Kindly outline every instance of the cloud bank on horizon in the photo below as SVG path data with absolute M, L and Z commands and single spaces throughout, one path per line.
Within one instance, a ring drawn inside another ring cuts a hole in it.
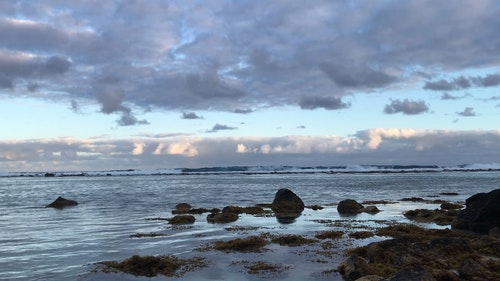
M 0 1 L 0 100 L 9 111 L 0 123 L 5 128 L 0 139 L 0 170 L 24 170 L 144 168 L 227 165 L 295 164 L 300 165 L 393 163 L 450 164 L 500 162 L 500 132 L 498 125 L 500 106 L 500 2 L 491 0 L 411 1 L 137 1 L 24 1 Z M 40 118 L 35 111 L 22 106 L 33 100 L 65 107 L 68 112 L 99 123 L 108 122 L 112 132 L 105 134 L 83 121 L 79 124 L 67 124 L 62 120 L 51 136 L 19 137 L 21 130 L 30 130 L 30 124 L 20 123 L 24 115 Z M 67 136 L 67 126 L 85 126 L 85 137 Z M 161 126 L 156 116 L 172 112 L 176 115 Z M 337 127 L 343 127 L 342 133 L 335 133 Z M 272 132 L 259 135 L 259 129 Z

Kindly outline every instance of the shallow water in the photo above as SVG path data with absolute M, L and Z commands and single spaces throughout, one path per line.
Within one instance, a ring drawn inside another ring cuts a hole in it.
M 121 274 L 93 273 L 94 263 L 105 260 L 121 260 L 135 254 L 144 255 L 176 254 L 182 257 L 205 256 L 212 261 L 211 266 L 203 270 L 187 273 L 181 280 L 258 280 L 259 276 L 250 275 L 243 272 L 241 267 L 229 265 L 232 260 L 255 260 L 264 259 L 274 263 L 283 263 L 291 268 L 272 279 L 285 280 L 336 280 L 340 278 L 336 273 L 324 276 L 321 271 L 335 268 L 342 257 L 342 248 L 383 238 L 373 238 L 361 241 L 344 239 L 336 257 L 316 257 L 305 249 L 291 249 L 274 245 L 269 246 L 270 250 L 263 254 L 228 254 L 212 252 L 198 252 L 193 249 L 211 241 L 238 237 L 266 232 L 277 234 L 291 233 L 309 235 L 332 227 L 317 220 L 345 220 L 368 227 L 377 225 L 377 221 L 387 221 L 407 222 L 402 213 L 406 210 L 418 208 L 436 209 L 440 205 L 408 202 L 377 206 L 384 211 L 376 215 L 363 214 L 353 217 L 340 217 L 336 211 L 336 203 L 344 199 L 397 201 L 406 197 L 422 197 L 428 199 L 441 199 L 460 202 L 476 193 L 489 191 L 499 187 L 499 172 L 433 172 L 429 173 L 357 174 L 265 174 L 247 175 L 237 174 L 201 175 L 62 177 L 18 177 L 0 178 L 0 280 L 152 280 L 165 278 L 142 278 Z M 164 221 L 147 219 L 172 217 L 171 211 L 177 203 L 187 202 L 197 208 L 221 208 L 228 205 L 249 206 L 259 203 L 271 203 L 278 188 L 289 188 L 302 198 L 306 205 L 318 204 L 327 207 L 322 210 L 314 211 L 308 208 L 293 224 L 279 224 L 274 217 L 256 217 L 242 214 L 238 221 L 230 224 L 210 224 L 205 221 L 206 214 L 196 216 L 195 224 L 185 227 L 172 227 Z M 78 201 L 78 206 L 60 210 L 44 207 L 59 196 Z M 247 232 L 226 231 L 227 226 L 258 226 L 258 230 Z M 132 234 L 153 232 L 168 235 L 159 237 L 131 238 Z M 439 195 L 443 192 L 457 192 L 457 196 Z M 320 258 L 322 262 L 310 262 Z

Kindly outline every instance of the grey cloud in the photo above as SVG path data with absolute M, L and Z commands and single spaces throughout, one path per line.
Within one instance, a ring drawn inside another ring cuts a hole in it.
M 73 100 L 70 101 L 70 107 L 73 112 L 80 112 L 80 107 L 77 101 L 73 99 Z
M 465 117 L 471 117 L 476 116 L 476 113 L 474 112 L 474 108 L 470 107 L 466 107 L 463 112 L 457 112 L 458 115 Z
M 181 118 L 184 119 L 192 120 L 193 119 L 203 119 L 203 117 L 202 116 L 198 116 L 195 112 L 183 112 L 183 114 Z
M 477 77 L 473 78 L 474 83 L 475 83 L 480 86 L 485 87 L 492 87 L 500 85 L 500 74 L 491 74 L 484 77 Z
M 367 66 L 358 66 L 336 63 L 321 63 L 319 66 L 321 70 L 325 72 L 338 86 L 343 87 L 366 88 L 377 88 L 385 86 L 395 81 L 396 77 L 389 75 L 383 71 L 375 70 Z
M 0 88 L 6 89 L 10 89 L 14 88 L 14 85 L 12 80 L 4 75 L 0 73 Z
M 142 125 L 149 124 L 148 120 L 138 120 L 134 115 L 131 108 L 123 104 L 124 98 L 124 93 L 112 85 L 102 85 L 98 90 L 96 94 L 96 98 L 101 105 L 101 112 L 108 114 L 116 113 L 120 113 L 123 115 L 117 120 L 117 124 L 121 126 Z
M 253 110 L 251 109 L 237 109 L 233 110 L 233 113 L 242 114 L 248 114 L 253 112 Z
M 423 89 L 429 90 L 440 91 L 451 91 L 465 89 L 469 88 L 473 85 L 480 87 L 494 87 L 500 85 L 500 74 L 490 74 L 483 77 L 479 76 L 475 77 L 467 77 L 461 76 L 454 79 L 450 81 L 442 79 L 437 81 L 426 81 Z
M 188 89 L 195 95 L 206 99 L 217 98 L 237 98 L 242 96 L 245 94 L 242 90 L 235 87 L 222 80 L 215 71 L 210 70 L 205 72 L 201 74 L 190 74 L 186 77 L 186 81 Z
M 443 1 L 430 6 L 426 1 L 405 1 L 360 1 L 353 4 L 349 1 L 292 1 L 265 3 L 258 1 L 240 1 L 225 5 L 184 1 L 175 2 L 157 1 L 48 1 L 0 2 L 0 49 L 7 52 L 47 56 L 37 60 L 20 60 L 7 62 L 0 57 L 0 88 L 14 88 L 18 78 L 28 79 L 35 76 L 43 91 L 59 93 L 61 103 L 73 100 L 99 102 L 103 113 L 123 113 L 122 124 L 135 123 L 131 109 L 137 107 L 176 111 L 211 110 L 230 111 L 237 108 L 258 110 L 262 107 L 296 105 L 303 95 L 312 91 L 319 97 L 327 97 L 333 92 L 339 97 L 373 89 L 397 86 L 403 88 L 423 80 L 429 90 L 449 91 L 471 87 L 498 87 L 498 74 L 433 81 L 428 76 L 436 69 L 457 73 L 497 66 L 500 62 L 500 25 L 496 1 L 485 1 L 478 5 L 473 0 L 456 5 Z M 113 88 L 124 95 L 117 102 L 107 101 L 95 93 L 102 90 L 91 82 L 107 75 L 120 77 Z M 306 107 L 324 107 L 316 103 L 305 100 Z M 415 65 L 424 76 L 410 74 L 415 72 Z M 335 100 L 330 103 L 323 108 L 335 108 Z M 66 74 L 63 78 L 54 74 Z
M 350 107 L 350 103 L 347 103 L 343 102 L 341 98 L 335 97 L 326 97 L 310 96 L 306 96 L 308 97 L 303 97 L 299 103 L 301 108 L 302 109 L 315 110 L 313 109 L 323 108 L 327 110 L 335 110 L 342 109 Z
M 48 58 L 34 57 L 28 57 L 12 52 L 4 52 L 0 51 L 0 73 L 7 77 L 16 78 L 24 78 L 37 77 L 42 78 L 46 76 L 61 74 L 67 72 L 72 64 L 69 59 L 63 56 L 52 56 Z
M 407 99 L 406 99 L 402 101 L 398 99 L 394 100 L 391 100 L 391 103 L 386 105 L 384 109 L 384 112 L 388 114 L 402 113 L 408 115 L 414 115 L 423 113 L 428 111 L 429 109 L 428 105 L 423 101 L 415 101 Z
M 441 99 L 442 100 L 456 100 L 465 98 L 469 94 L 465 94 L 461 96 L 455 96 L 450 94 L 446 92 L 442 94 Z
M 46 72 L 50 74 L 60 74 L 66 72 L 70 67 L 71 66 L 71 62 L 65 57 L 59 56 L 52 56 L 45 62 L 44 67 L 45 72 Z
M 220 124 L 216 123 L 218 124 L 214 125 L 212 129 L 206 131 L 209 133 L 212 133 L 224 130 L 234 130 L 238 128 L 234 127 L 233 127 L 225 125 Z

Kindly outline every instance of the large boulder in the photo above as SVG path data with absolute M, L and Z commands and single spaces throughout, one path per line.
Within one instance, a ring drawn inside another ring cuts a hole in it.
M 489 230 L 500 226 L 500 188 L 487 193 L 479 193 L 469 197 L 466 201 L 466 208 L 460 211 L 454 221 L 452 222 L 451 227 L 455 229 L 467 230 L 483 234 L 488 234 Z
M 293 222 L 295 218 L 299 217 L 304 209 L 304 204 L 301 198 L 292 191 L 288 189 L 284 188 L 278 190 L 272 203 L 271 208 L 276 215 L 279 222 L 286 223 Z
M 70 206 L 75 206 L 78 204 L 77 201 L 72 200 L 63 198 L 62 197 L 58 197 L 58 198 L 48 205 L 45 207 L 50 208 L 54 208 L 61 209 Z

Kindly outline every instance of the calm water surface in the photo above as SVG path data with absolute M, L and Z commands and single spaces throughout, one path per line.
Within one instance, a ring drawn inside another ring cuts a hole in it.
M 121 260 L 135 254 L 146 255 L 172 254 L 189 257 L 207 255 L 215 261 L 209 268 L 196 272 L 189 273 L 180 279 L 191 280 L 258 280 L 259 278 L 242 272 L 238 268 L 228 267 L 228 263 L 239 256 L 194 252 L 193 248 L 217 239 L 233 238 L 242 234 L 223 230 L 230 225 L 261 227 L 259 232 L 312 234 L 329 228 L 316 221 L 321 219 L 340 220 L 335 204 L 344 199 L 396 201 L 406 197 L 417 197 L 461 201 L 476 193 L 489 191 L 500 187 L 498 172 L 435 172 L 431 173 L 371 174 L 326 174 L 196 175 L 81 177 L 0 177 L 0 280 L 165 280 L 164 276 L 156 278 L 141 278 L 120 274 L 93 273 L 94 263 L 105 260 Z M 295 223 L 283 225 L 278 223 L 275 218 L 258 218 L 243 214 L 238 221 L 228 225 L 208 224 L 205 219 L 206 214 L 196 216 L 197 220 L 194 225 L 179 228 L 169 226 L 165 221 L 151 220 L 147 218 L 171 218 L 171 211 L 177 203 L 188 202 L 194 207 L 221 208 L 228 205 L 249 206 L 259 203 L 271 203 L 278 188 L 290 188 L 302 198 L 306 205 L 318 204 L 327 207 L 320 211 L 305 210 Z M 319 274 L 322 270 L 336 267 L 338 261 L 333 258 L 331 264 L 307 264 L 302 261 L 302 257 L 291 255 L 278 247 L 265 256 L 289 265 L 291 269 L 276 278 L 282 280 L 338 280 L 338 275 L 323 277 Z M 406 210 L 414 208 L 436 208 L 440 205 L 403 202 L 377 206 L 384 211 L 374 216 L 364 214 L 350 219 L 360 221 L 388 220 L 407 221 L 402 214 Z M 59 196 L 78 201 L 79 206 L 58 210 L 44 207 Z M 130 238 L 133 233 L 153 233 L 169 235 L 164 237 L 144 238 Z M 443 192 L 457 192 L 457 196 L 439 195 Z M 243 257 L 247 259 L 259 258 L 254 256 Z

